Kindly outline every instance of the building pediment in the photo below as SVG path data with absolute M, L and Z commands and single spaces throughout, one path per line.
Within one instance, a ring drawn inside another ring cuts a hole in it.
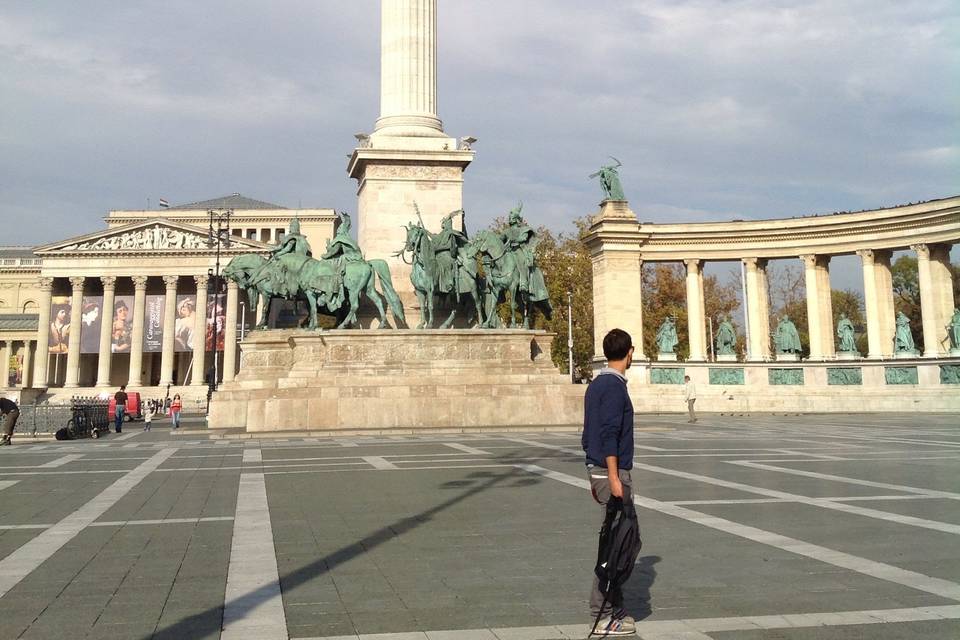
M 208 229 L 159 218 L 114 228 L 46 245 L 35 249 L 34 253 L 39 256 L 97 254 L 201 253 L 214 252 L 217 247 L 209 241 Z M 272 245 L 235 236 L 229 236 L 229 247 L 221 240 L 221 251 L 242 252 L 248 251 L 257 252 L 269 250 Z

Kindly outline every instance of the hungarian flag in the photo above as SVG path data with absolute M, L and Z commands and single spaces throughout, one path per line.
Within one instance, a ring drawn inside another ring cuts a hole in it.
M 162 208 L 169 208 L 169 204 L 167 200 L 160 198 L 159 201 L 159 206 Z

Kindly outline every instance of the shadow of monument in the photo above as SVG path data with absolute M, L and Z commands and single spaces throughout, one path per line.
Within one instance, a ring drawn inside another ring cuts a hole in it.
M 466 479 L 445 483 L 438 488 L 451 490 L 466 486 L 468 489 L 430 508 L 382 527 L 370 535 L 343 547 L 293 572 L 280 576 L 281 592 L 289 591 L 389 541 L 430 522 L 434 516 L 459 503 L 492 488 L 513 481 L 509 486 L 530 486 L 543 481 L 539 478 L 515 467 L 504 473 L 480 471 L 469 474 Z M 219 635 L 222 626 L 224 609 L 241 601 L 251 608 L 263 602 L 274 594 L 273 585 L 268 585 L 247 593 L 222 606 L 212 607 L 145 636 L 141 640 L 182 640 L 186 638 Z M 515 464 L 527 459 L 509 455 L 491 458 L 491 463 L 508 465 Z

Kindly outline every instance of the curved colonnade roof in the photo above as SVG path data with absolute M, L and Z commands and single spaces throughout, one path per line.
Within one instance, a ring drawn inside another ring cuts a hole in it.
M 721 260 L 739 260 L 743 258 L 793 258 L 804 255 L 849 255 L 861 250 L 898 250 L 921 244 L 960 244 L 960 195 L 926 202 L 868 211 L 796 218 L 706 223 L 658 224 L 640 223 L 626 206 L 606 208 L 596 217 L 585 241 L 594 253 L 604 250 L 640 251 L 644 261 L 676 261 L 688 259 Z

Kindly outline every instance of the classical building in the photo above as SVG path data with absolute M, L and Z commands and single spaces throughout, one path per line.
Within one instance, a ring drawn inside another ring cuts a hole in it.
M 190 396 L 205 395 L 205 384 L 214 371 L 220 381 L 231 381 L 237 372 L 239 334 L 254 323 L 256 308 L 234 284 L 215 277 L 218 259 L 221 269 L 235 256 L 250 252 L 265 253 L 284 238 L 291 220 L 297 218 L 310 244 L 321 251 L 334 232 L 336 216 L 332 209 L 289 209 L 235 194 L 222 198 L 156 210 L 109 212 L 104 230 L 39 246 L 0 249 L 0 341 L 9 367 L 4 386 L 47 392 L 49 396 L 90 394 L 126 383 L 130 389 L 174 388 Z M 230 211 L 230 221 L 217 242 L 216 226 L 211 226 L 211 212 L 220 215 Z
M 611 328 L 620 327 L 632 334 L 639 349 L 631 374 L 640 384 L 665 385 L 658 392 L 637 394 L 643 410 L 669 409 L 676 400 L 668 385 L 681 384 L 686 374 L 701 385 L 704 410 L 768 410 L 960 410 L 960 360 L 948 341 L 948 328 L 955 309 L 949 253 L 960 239 L 960 196 L 879 210 L 821 216 L 739 222 L 688 224 L 641 224 L 625 201 L 603 202 L 586 240 L 592 254 L 596 360 L 602 362 L 602 338 Z M 686 363 L 655 363 L 655 354 L 643 354 L 643 334 L 657 329 L 643 325 L 642 265 L 659 262 L 681 263 L 686 269 L 689 357 Z M 703 283 L 704 264 L 711 261 L 743 263 L 746 304 L 747 354 L 742 363 L 708 363 L 708 340 Z M 800 258 L 804 264 L 810 357 L 794 363 L 773 353 L 767 269 L 769 259 Z M 857 255 L 861 262 L 869 352 L 862 355 L 836 352 L 836 319 L 831 304 L 829 268 L 833 256 Z M 912 251 L 918 260 L 924 353 L 896 352 L 894 345 L 895 317 L 891 262 L 893 251 Z

